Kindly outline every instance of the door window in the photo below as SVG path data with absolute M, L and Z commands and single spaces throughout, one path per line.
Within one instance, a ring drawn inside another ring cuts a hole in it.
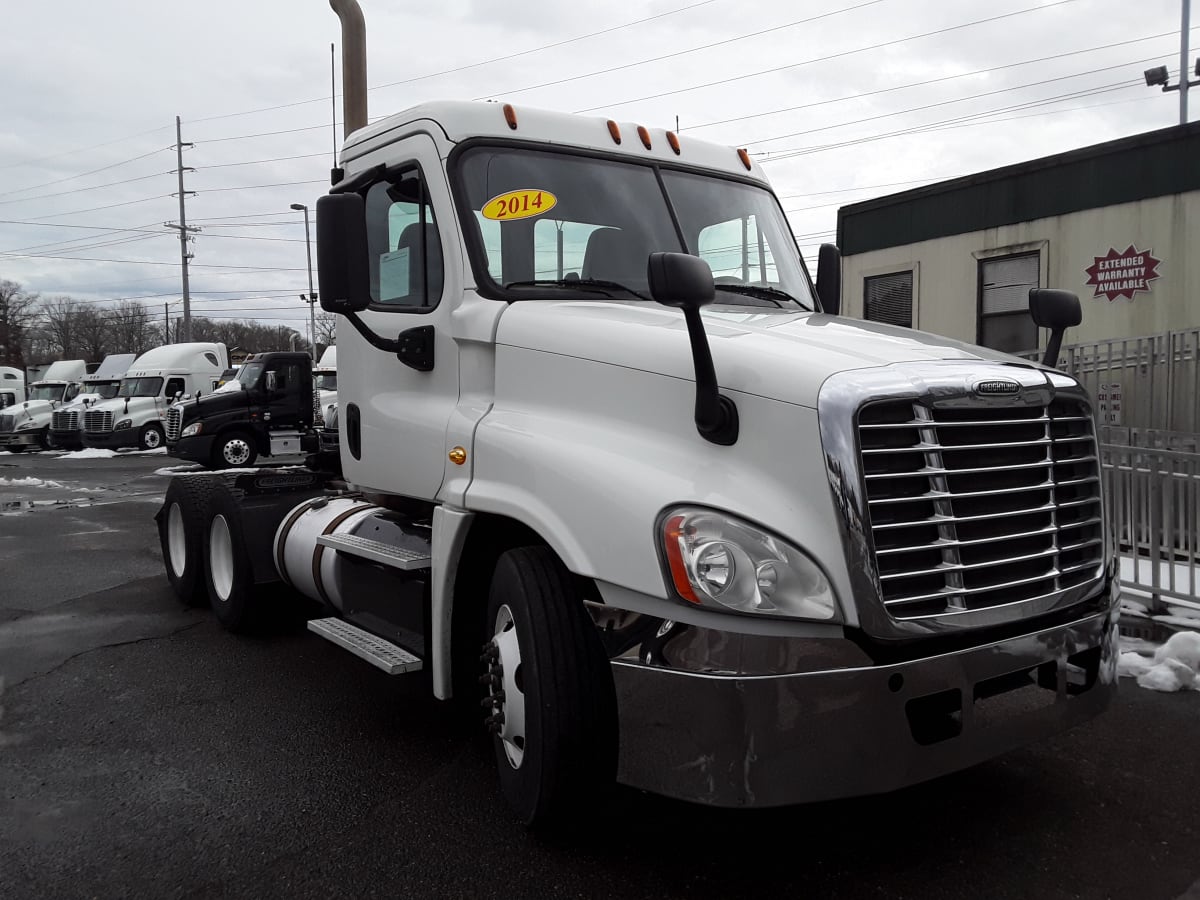
M 443 256 L 432 205 L 425 182 L 419 169 L 413 167 L 390 180 L 375 184 L 368 191 L 366 200 L 372 300 L 384 306 L 423 309 L 433 308 L 440 301 L 444 281 Z
M 182 377 L 174 377 L 167 380 L 165 395 L 168 399 L 174 398 L 177 393 L 182 393 L 186 390 L 185 381 Z

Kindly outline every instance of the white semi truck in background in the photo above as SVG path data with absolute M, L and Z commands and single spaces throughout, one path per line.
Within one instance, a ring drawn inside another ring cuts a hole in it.
M 185 603 L 208 603 L 227 629 L 252 628 L 264 584 L 282 582 L 323 606 L 309 629 L 391 674 L 426 673 L 434 697 L 467 701 L 491 731 L 502 792 L 525 823 L 591 814 L 591 802 L 614 780 L 666 795 L 718 806 L 769 806 L 888 791 L 963 768 L 1098 715 L 1116 691 L 1117 572 L 1105 524 L 1092 400 L 1075 380 L 1052 369 L 1064 329 L 1079 322 L 1078 299 L 1057 291 L 1032 292 L 1031 312 L 1054 336 L 1043 366 L 912 330 L 839 318 L 839 253 L 823 246 L 814 284 L 766 178 L 746 153 L 631 123 L 497 104 L 433 103 L 366 125 L 362 16 L 353 0 L 331 0 L 345 28 L 347 135 L 331 192 L 317 203 L 321 305 L 339 316 L 341 477 L 306 468 L 173 478 L 157 518 L 168 579 Z
M 29 385 L 27 399 L 18 404 L 6 407 L 0 413 L 0 450 L 19 452 L 32 449 L 50 449 L 49 433 L 53 412 L 63 404 L 72 401 L 79 391 L 81 381 L 87 374 L 86 362 L 82 360 L 53 361 L 38 381 Z
M 130 365 L 114 398 L 94 404 L 82 414 L 82 440 L 85 447 L 111 449 L 135 447 L 144 450 L 157 449 L 165 445 L 165 418 L 169 406 L 181 397 L 208 393 L 216 389 L 230 361 L 224 343 L 192 342 L 161 346 L 145 352 Z
M 82 415 L 96 403 L 116 397 L 125 373 L 136 358 L 136 354 L 110 354 L 104 358 L 96 370 L 81 379 L 79 392 L 73 400 L 62 405 L 52 413 L 49 435 L 49 446 L 58 449 L 78 450 L 82 448 Z
M 25 375 L 22 370 L 14 367 L 0 366 L 0 409 L 22 402 L 26 399 L 25 392 Z

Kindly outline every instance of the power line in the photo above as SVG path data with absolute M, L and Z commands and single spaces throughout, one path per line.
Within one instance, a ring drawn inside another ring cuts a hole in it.
M 166 266 L 176 266 L 176 262 L 165 262 L 146 260 L 138 260 L 41 255 L 14 253 L 0 253 L 0 258 L 27 258 L 112 263 L 119 264 L 132 264 Z M 190 264 L 194 268 L 215 268 L 233 270 L 260 271 L 265 272 L 306 271 L 305 267 L 271 267 L 205 264 Z
M 633 62 L 615 66 L 587 73 L 549 81 L 521 88 L 494 92 L 474 99 L 481 100 L 496 96 L 509 96 L 542 88 L 559 85 L 669 59 L 753 38 L 875 5 L 886 0 L 866 0 L 857 4 L 833 10 L 828 12 L 750 33 Z
M 0 193 L 1 197 L 62 183 L 105 171 L 147 158 L 171 147 L 162 147 L 141 155 L 86 172 L 23 188 Z
M 160 126 L 151 129 L 106 142 L 86 147 L 22 161 L 0 165 L 0 170 L 31 165 L 38 163 L 93 150 L 109 146 L 139 137 L 165 130 L 168 126 Z
M 169 194 L 158 195 L 125 202 L 79 210 L 69 211 L 45 216 L 35 217 L 33 224 L 40 220 L 58 218 L 90 212 L 105 210 L 148 202 L 161 199 L 172 198 L 174 194 L 168 193 Z
M 655 99 L 731 83 L 778 72 L 787 71 L 821 62 L 842 58 L 871 50 L 879 49 L 933 36 L 944 34 L 983 24 L 994 22 L 1033 12 L 1037 12 L 1076 2 L 1080 0 L 1056 0 L 1050 3 L 972 21 L 931 31 L 879 43 L 754 72 L 649 95 L 573 111 L 578 114 Z
M 109 183 L 98 185 L 81 187 L 70 190 L 48 194 L 37 195 L 30 197 L 0 200 L 0 205 L 29 202 L 31 201 L 63 196 L 73 196 L 88 191 L 101 189 L 150 179 L 173 173 L 173 169 L 165 171 Z
M 289 161 L 321 157 L 325 157 L 329 154 L 323 153 L 318 153 L 270 158 L 266 159 L 252 160 L 241 162 L 217 164 L 196 167 L 198 171 L 213 169 L 224 168 L 237 167 L 283 161 Z

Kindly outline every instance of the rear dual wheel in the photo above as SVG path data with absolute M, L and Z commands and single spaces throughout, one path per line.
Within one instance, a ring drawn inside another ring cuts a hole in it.
M 174 476 L 168 485 L 163 506 L 157 516 L 161 547 L 168 580 L 177 596 L 185 606 L 194 607 L 207 604 L 207 594 L 203 572 L 204 546 L 203 533 L 207 519 L 209 501 L 215 486 L 214 478 L 203 476 Z

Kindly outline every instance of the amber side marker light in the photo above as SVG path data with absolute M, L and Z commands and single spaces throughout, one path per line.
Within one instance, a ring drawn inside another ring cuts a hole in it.
M 681 151 L 679 139 L 677 135 L 673 132 L 668 131 L 666 134 L 668 144 L 676 155 L 680 155 Z
M 652 148 L 650 135 L 648 129 L 643 126 L 637 126 L 637 133 L 641 141 L 646 149 L 649 150 Z
M 511 130 L 517 130 L 517 119 L 515 111 L 511 104 L 503 104 L 503 113 L 506 121 Z
M 619 127 L 616 122 L 612 120 L 607 120 L 607 127 L 610 134 L 615 143 L 619 145 L 621 142 L 621 136 Z
M 750 156 L 745 148 L 739 148 L 737 151 L 738 155 L 742 162 L 745 168 L 749 171 L 752 167 Z
M 684 520 L 682 515 L 673 516 L 664 523 L 664 546 L 673 583 L 677 592 L 683 599 L 696 604 L 700 603 L 689 579 L 680 540 L 685 536 L 681 526 Z

